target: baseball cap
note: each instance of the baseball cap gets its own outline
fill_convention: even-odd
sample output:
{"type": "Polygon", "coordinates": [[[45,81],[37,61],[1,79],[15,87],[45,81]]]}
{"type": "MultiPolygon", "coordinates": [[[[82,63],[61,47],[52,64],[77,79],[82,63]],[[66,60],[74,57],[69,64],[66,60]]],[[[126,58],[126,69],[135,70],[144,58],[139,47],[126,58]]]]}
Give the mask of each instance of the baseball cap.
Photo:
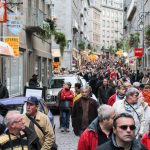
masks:
{"type": "Polygon", "coordinates": [[[36,105],[40,104],[39,103],[39,99],[38,101],[37,97],[32,96],[28,98],[25,102],[26,102],[36,105]]]}

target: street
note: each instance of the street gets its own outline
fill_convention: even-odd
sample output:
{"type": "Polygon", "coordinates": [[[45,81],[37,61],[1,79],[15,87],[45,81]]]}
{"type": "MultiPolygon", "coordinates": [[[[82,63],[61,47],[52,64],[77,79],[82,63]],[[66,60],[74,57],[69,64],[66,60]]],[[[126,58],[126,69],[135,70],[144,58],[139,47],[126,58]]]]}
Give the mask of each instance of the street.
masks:
{"type": "Polygon", "coordinates": [[[75,136],[73,132],[72,128],[71,128],[69,133],[64,132],[64,133],[61,132],[59,128],[59,116],[57,115],[58,116],[54,116],[55,126],[56,124],[55,130],[56,138],[56,142],[58,146],[58,150],[77,150],[77,145],[79,137],[75,136]]]}

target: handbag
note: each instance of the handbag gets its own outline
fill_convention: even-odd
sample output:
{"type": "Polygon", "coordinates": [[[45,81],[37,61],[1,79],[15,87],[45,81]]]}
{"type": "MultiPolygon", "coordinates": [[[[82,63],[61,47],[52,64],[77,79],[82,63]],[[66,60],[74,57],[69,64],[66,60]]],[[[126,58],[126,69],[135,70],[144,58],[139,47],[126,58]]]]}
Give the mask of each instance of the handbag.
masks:
{"type": "MultiPolygon", "coordinates": [[[[26,114],[27,117],[40,129],[45,136],[45,133],[41,126],[37,123],[35,119],[30,116],[26,114]]],[[[54,142],[51,148],[51,150],[57,150],[57,146],[58,147],[56,143],[54,142]]]]}
{"type": "Polygon", "coordinates": [[[61,101],[60,104],[60,109],[63,110],[69,111],[71,109],[70,102],[71,101],[66,100],[65,101],[61,101]]]}

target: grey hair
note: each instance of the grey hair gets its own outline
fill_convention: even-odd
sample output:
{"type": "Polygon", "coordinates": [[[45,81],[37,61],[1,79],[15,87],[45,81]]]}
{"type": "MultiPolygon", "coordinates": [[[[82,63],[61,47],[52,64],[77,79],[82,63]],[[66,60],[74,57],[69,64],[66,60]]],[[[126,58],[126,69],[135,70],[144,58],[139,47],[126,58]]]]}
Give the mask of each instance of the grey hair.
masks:
{"type": "Polygon", "coordinates": [[[84,85],[86,86],[81,87],[81,91],[86,90],[90,90],[90,86],[88,85],[84,85]]]}
{"type": "Polygon", "coordinates": [[[19,113],[21,115],[19,111],[13,110],[12,111],[8,111],[8,112],[5,117],[4,120],[4,122],[7,127],[13,123],[16,119],[19,113]]]}
{"type": "Polygon", "coordinates": [[[109,119],[111,114],[111,113],[115,112],[114,108],[113,107],[109,105],[104,104],[102,105],[98,108],[98,116],[100,121],[104,120],[105,119],[109,119]]]}
{"type": "Polygon", "coordinates": [[[127,98],[129,96],[130,96],[134,94],[138,94],[139,96],[139,90],[133,87],[132,87],[128,89],[125,94],[127,98]]]}
{"type": "Polygon", "coordinates": [[[133,85],[133,87],[138,88],[136,87],[140,87],[140,82],[134,82],[133,85]]]}

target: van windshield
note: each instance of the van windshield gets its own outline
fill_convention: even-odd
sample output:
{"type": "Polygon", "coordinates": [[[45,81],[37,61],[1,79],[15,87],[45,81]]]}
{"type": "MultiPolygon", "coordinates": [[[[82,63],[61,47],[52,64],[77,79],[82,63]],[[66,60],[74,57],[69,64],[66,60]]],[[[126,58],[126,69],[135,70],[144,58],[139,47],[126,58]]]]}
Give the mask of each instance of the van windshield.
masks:
{"type": "Polygon", "coordinates": [[[50,88],[62,88],[62,87],[64,83],[64,79],[52,79],[50,82],[50,88]]]}

